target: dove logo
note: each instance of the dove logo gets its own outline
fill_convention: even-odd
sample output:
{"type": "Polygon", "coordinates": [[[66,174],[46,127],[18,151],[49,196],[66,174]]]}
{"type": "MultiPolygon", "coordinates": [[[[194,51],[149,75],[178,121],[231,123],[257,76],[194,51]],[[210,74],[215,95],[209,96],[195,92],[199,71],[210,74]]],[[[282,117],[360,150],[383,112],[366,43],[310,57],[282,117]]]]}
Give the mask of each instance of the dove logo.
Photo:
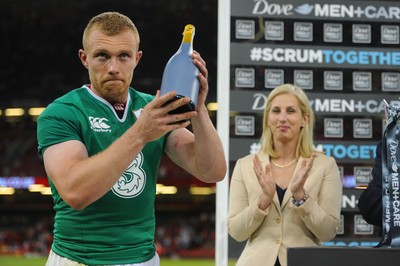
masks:
{"type": "Polygon", "coordinates": [[[261,93],[256,93],[253,95],[254,101],[252,106],[252,110],[257,111],[265,110],[264,109],[266,104],[267,96],[265,94],[261,93]]]}
{"type": "Polygon", "coordinates": [[[146,175],[144,169],[142,168],[143,160],[143,154],[140,152],[134,160],[128,167],[124,172],[119,179],[112,188],[113,193],[119,197],[124,198],[132,198],[140,195],[144,188],[146,183],[146,175]]]}
{"type": "Polygon", "coordinates": [[[389,143],[390,156],[390,160],[392,164],[392,172],[397,174],[398,170],[397,159],[397,151],[399,143],[397,140],[390,140],[389,143]]]}
{"type": "Polygon", "coordinates": [[[300,6],[295,7],[295,11],[298,13],[302,15],[307,15],[311,14],[311,13],[313,9],[315,7],[309,4],[304,4],[300,6]]]}
{"type": "Polygon", "coordinates": [[[272,16],[277,15],[283,15],[288,16],[294,14],[292,13],[293,9],[293,5],[289,4],[285,5],[281,5],[273,3],[272,4],[265,0],[255,0],[255,4],[252,13],[258,15],[268,15],[272,16]]]}
{"type": "Polygon", "coordinates": [[[109,122],[108,121],[106,118],[101,118],[95,117],[90,116],[89,118],[90,126],[91,124],[91,129],[96,132],[111,132],[110,126],[105,122],[109,122]]]}

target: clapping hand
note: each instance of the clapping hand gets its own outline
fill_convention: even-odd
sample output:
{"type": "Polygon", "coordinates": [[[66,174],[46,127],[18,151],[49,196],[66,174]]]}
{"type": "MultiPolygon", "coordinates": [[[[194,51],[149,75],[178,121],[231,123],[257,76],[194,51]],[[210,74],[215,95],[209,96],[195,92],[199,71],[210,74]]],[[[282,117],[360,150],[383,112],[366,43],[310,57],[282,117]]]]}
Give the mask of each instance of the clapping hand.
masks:
{"type": "Polygon", "coordinates": [[[261,209],[265,210],[270,204],[271,203],[276,190],[276,184],[273,178],[271,171],[270,165],[268,162],[265,167],[265,172],[262,168],[261,162],[258,156],[259,155],[255,155],[253,159],[253,168],[254,170],[259,183],[262,189],[262,195],[260,196],[259,207],[261,209]]]}
{"type": "Polygon", "coordinates": [[[306,193],[304,189],[304,185],[308,177],[308,175],[313,165],[314,159],[318,156],[314,153],[311,157],[310,159],[304,159],[301,163],[300,169],[296,172],[292,180],[291,190],[292,194],[296,201],[298,201],[302,199],[306,196],[306,193]]]}

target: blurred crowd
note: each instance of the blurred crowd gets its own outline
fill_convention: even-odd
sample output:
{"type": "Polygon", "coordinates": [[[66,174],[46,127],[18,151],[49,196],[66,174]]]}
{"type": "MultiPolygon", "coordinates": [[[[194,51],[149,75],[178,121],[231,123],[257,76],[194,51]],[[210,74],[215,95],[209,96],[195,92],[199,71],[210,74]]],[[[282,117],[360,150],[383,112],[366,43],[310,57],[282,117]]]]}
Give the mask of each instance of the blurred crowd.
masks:
{"type": "Polygon", "coordinates": [[[17,215],[1,215],[0,220],[0,255],[13,255],[38,256],[47,255],[50,249],[51,244],[53,240],[52,235],[52,215],[30,215],[19,214],[17,215]]]}
{"type": "MultiPolygon", "coordinates": [[[[182,257],[210,258],[214,257],[215,238],[214,219],[214,214],[203,213],[178,215],[174,217],[169,214],[158,213],[157,224],[155,243],[157,251],[161,257],[171,257],[175,258],[182,257]]],[[[52,244],[53,216],[46,214],[41,215],[30,213],[29,214],[7,215],[0,216],[0,255],[37,256],[47,256],[52,244]]]]}
{"type": "Polygon", "coordinates": [[[45,173],[43,163],[37,152],[37,148],[36,137],[33,135],[29,136],[19,137],[6,137],[1,139],[0,144],[0,150],[4,151],[0,158],[1,158],[0,167],[0,175],[5,177],[10,176],[45,176],[45,173]]]}
{"type": "Polygon", "coordinates": [[[171,257],[214,257],[215,239],[215,214],[201,213],[200,214],[190,215],[178,215],[174,217],[167,217],[160,214],[157,215],[163,218],[157,218],[157,225],[155,239],[157,250],[160,256],[171,257]]]}

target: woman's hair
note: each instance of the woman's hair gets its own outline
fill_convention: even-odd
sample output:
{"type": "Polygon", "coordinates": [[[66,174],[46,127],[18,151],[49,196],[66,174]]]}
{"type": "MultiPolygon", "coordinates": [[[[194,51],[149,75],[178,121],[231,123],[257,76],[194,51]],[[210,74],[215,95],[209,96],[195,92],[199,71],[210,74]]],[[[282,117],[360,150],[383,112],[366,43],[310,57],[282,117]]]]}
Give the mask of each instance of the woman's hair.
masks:
{"type": "Polygon", "coordinates": [[[272,90],[268,96],[265,109],[264,108],[263,127],[263,134],[261,140],[261,150],[272,157],[277,157],[276,151],[274,149],[273,138],[271,129],[268,124],[268,117],[271,107],[271,103],[276,96],[283,94],[290,94],[294,95],[297,99],[303,116],[308,116],[308,123],[301,129],[300,134],[296,148],[296,157],[302,156],[307,158],[311,156],[314,149],[313,142],[314,114],[310,104],[308,98],[302,89],[294,85],[290,84],[284,84],[279,86],[272,90]]]}
{"type": "Polygon", "coordinates": [[[140,37],[137,29],[131,19],[124,15],[120,13],[116,12],[104,12],[92,18],[87,25],[84,31],[82,41],[84,50],[86,49],[88,37],[93,30],[98,30],[103,33],[109,36],[114,36],[123,32],[126,30],[131,30],[135,36],[136,44],[136,48],[138,51],[140,42],[140,37]]]}

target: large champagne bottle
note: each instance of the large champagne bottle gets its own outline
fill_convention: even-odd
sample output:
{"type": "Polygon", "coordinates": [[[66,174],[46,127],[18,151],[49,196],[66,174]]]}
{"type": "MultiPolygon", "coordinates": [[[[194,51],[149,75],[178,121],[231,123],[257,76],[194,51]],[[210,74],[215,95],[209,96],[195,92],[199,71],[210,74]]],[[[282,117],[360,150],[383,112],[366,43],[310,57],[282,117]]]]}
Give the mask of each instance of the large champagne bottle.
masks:
{"type": "Polygon", "coordinates": [[[176,53],[170,58],[165,67],[163,74],[160,94],[163,95],[170,91],[177,91],[177,96],[166,104],[186,96],[190,98],[191,102],[172,111],[169,113],[182,113],[196,110],[199,88],[199,81],[197,76],[200,70],[195,66],[191,57],[193,50],[193,40],[195,33],[195,26],[189,24],[184,27],[182,42],[176,53]]]}

